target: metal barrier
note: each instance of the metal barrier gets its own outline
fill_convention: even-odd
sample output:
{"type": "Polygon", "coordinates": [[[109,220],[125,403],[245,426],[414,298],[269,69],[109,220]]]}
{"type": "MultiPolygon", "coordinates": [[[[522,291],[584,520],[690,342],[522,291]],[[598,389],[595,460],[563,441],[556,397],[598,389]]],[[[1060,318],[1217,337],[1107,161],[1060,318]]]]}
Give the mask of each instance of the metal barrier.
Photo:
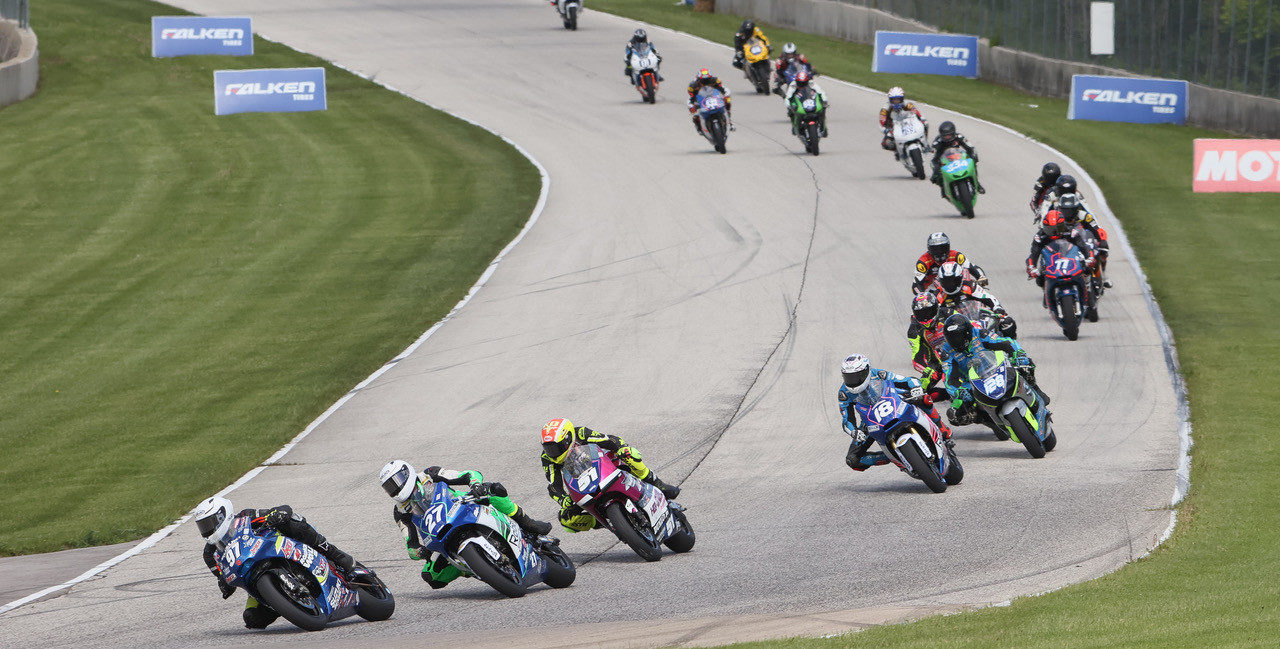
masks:
{"type": "Polygon", "coordinates": [[[989,39],[991,44],[1036,53],[1044,56],[1118,68],[1145,75],[1184,79],[1209,86],[1280,98],[1280,0],[1119,0],[1115,2],[1115,55],[1097,56],[1089,54],[1090,0],[838,0],[845,3],[874,8],[935,26],[944,31],[973,34],[989,39]]]}
{"type": "Polygon", "coordinates": [[[29,28],[29,0],[0,0],[0,18],[12,20],[16,21],[20,28],[29,28]]]}

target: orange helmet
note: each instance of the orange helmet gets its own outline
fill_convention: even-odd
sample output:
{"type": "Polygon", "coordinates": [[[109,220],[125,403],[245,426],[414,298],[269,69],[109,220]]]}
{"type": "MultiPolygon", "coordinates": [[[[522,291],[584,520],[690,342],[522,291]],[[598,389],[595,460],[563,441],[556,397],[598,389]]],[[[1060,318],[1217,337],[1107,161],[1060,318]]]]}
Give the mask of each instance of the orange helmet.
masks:
{"type": "Polygon", "coordinates": [[[541,439],[543,451],[546,457],[552,461],[558,463],[562,461],[567,454],[573,440],[575,429],[572,423],[568,419],[558,418],[547,422],[541,429],[541,439]]]}
{"type": "Polygon", "coordinates": [[[1060,211],[1056,210],[1050,210],[1046,215],[1043,222],[1044,228],[1050,232],[1057,233],[1064,231],[1067,227],[1064,219],[1060,211]]]}
{"type": "Polygon", "coordinates": [[[701,68],[698,72],[698,79],[702,81],[708,81],[713,80],[714,76],[708,68],[701,68]]]}

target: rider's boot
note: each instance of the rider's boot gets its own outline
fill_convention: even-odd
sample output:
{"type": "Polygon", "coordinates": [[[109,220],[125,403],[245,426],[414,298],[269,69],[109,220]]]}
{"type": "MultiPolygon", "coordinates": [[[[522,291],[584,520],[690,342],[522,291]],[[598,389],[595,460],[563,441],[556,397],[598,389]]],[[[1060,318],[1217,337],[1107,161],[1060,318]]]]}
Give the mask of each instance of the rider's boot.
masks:
{"type": "Polygon", "coordinates": [[[642,480],[658,488],[668,500],[674,500],[679,496],[681,489],[677,486],[668,484],[659,479],[652,471],[642,480]]]}
{"type": "Polygon", "coordinates": [[[335,566],[341,570],[344,575],[348,574],[354,567],[356,563],[354,557],[331,544],[327,543],[327,550],[322,550],[322,554],[335,566]]]}
{"type": "Polygon", "coordinates": [[[242,615],[246,628],[253,629],[261,629],[265,628],[279,617],[273,610],[261,604],[254,597],[249,597],[246,604],[246,607],[242,615]]]}
{"type": "Polygon", "coordinates": [[[692,118],[693,124],[695,127],[697,133],[701,136],[705,136],[701,123],[701,121],[697,115],[694,115],[692,118]]]}
{"type": "Polygon", "coordinates": [[[517,507],[516,511],[511,517],[524,532],[538,536],[545,536],[551,532],[552,526],[550,523],[533,519],[521,508],[517,507]]]}

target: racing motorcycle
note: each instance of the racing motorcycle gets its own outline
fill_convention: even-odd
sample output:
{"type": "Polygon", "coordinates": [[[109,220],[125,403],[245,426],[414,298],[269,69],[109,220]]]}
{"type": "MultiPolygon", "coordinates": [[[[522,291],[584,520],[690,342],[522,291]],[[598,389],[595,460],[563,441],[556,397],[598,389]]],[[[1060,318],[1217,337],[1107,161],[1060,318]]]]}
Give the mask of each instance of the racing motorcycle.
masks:
{"type": "Polygon", "coordinates": [[[304,631],[322,630],[328,623],[354,615],[373,621],[387,620],[395,609],[394,597],[373,571],[357,563],[346,578],[340,574],[324,556],[311,547],[282,535],[270,527],[255,531],[249,516],[240,516],[234,521],[230,540],[217,558],[221,573],[228,584],[242,589],[255,599],[304,631]]]}
{"type": "Polygon", "coordinates": [[[722,154],[726,153],[725,143],[729,125],[726,98],[717,88],[703,87],[698,93],[695,99],[703,136],[712,144],[716,151],[722,154]]]}
{"type": "Polygon", "coordinates": [[[644,102],[652,104],[656,102],[656,94],[659,84],[657,71],[658,65],[657,55],[649,43],[640,43],[634,46],[630,59],[630,65],[632,69],[632,78],[633,84],[641,96],[644,102]]]}
{"type": "Polygon", "coordinates": [[[1022,444],[1033,458],[1042,458],[1056,446],[1056,435],[1053,430],[1051,413],[1044,402],[1043,394],[1026,372],[1012,366],[1004,351],[983,349],[975,353],[966,373],[970,393],[998,435],[1003,434],[1022,444]]]}
{"type": "Polygon", "coordinates": [[[743,44],[743,51],[745,62],[743,68],[745,77],[752,82],[758,94],[768,94],[771,75],[771,68],[769,56],[770,52],[768,45],[758,38],[754,36],[743,44]]]}
{"type": "Polygon", "coordinates": [[[976,200],[976,175],[975,163],[961,147],[951,147],[944,151],[942,157],[941,175],[943,187],[948,199],[960,212],[964,216],[971,219],[975,217],[974,208],[976,200]]]}
{"type": "Polygon", "coordinates": [[[576,576],[576,568],[570,559],[559,547],[559,541],[553,538],[526,536],[515,522],[488,504],[487,496],[460,496],[444,483],[435,483],[428,502],[424,491],[415,490],[413,497],[417,505],[412,520],[426,549],[443,555],[466,576],[479,578],[500,593],[509,597],[521,597],[534,585],[543,582],[554,588],[565,588],[572,584],[576,576]]]}
{"type": "Polygon", "coordinates": [[[819,143],[822,137],[821,125],[825,117],[826,107],[818,93],[814,88],[806,86],[793,94],[791,99],[790,110],[792,117],[793,131],[804,145],[807,152],[815,156],[819,155],[819,143]]]}
{"type": "Polygon", "coordinates": [[[562,19],[564,28],[570,30],[577,30],[578,17],[582,10],[582,0],[555,0],[555,7],[562,19]]]}
{"type": "Polygon", "coordinates": [[[893,110],[892,115],[892,134],[897,152],[897,158],[910,173],[917,179],[926,179],[926,174],[923,159],[930,146],[927,142],[927,129],[913,112],[904,110],[893,110]]]}
{"type": "Polygon", "coordinates": [[[951,447],[944,442],[941,432],[926,413],[903,399],[889,380],[873,378],[868,388],[872,394],[879,394],[879,399],[859,414],[865,415],[867,432],[881,447],[889,460],[910,476],[920,480],[934,493],[944,492],[949,485],[959,484],[963,478],[963,468],[951,447]]]}
{"type": "Polygon", "coordinates": [[[594,444],[576,444],[570,451],[563,465],[562,478],[565,492],[573,502],[594,517],[647,562],[661,559],[661,546],[665,544],[672,552],[681,553],[691,551],[697,539],[681,505],[667,499],[659,489],[637,478],[620,467],[615,458],[594,444]]]}
{"type": "Polygon", "coordinates": [[[1085,254],[1073,243],[1065,239],[1054,239],[1041,252],[1039,262],[1040,278],[1044,291],[1044,306],[1049,309],[1055,322],[1060,326],[1068,340],[1074,341],[1078,339],[1079,329],[1082,318],[1087,318],[1092,321],[1097,321],[1096,293],[1093,289],[1094,285],[1085,254]]]}

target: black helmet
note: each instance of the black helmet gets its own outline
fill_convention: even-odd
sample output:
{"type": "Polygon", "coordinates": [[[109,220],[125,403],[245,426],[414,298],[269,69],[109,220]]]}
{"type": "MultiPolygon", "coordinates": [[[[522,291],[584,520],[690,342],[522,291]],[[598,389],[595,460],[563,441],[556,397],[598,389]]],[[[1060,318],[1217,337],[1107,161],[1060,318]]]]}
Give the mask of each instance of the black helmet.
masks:
{"type": "Polygon", "coordinates": [[[1043,165],[1041,176],[1042,180],[1049,184],[1055,184],[1061,175],[1061,169],[1057,163],[1050,162],[1043,165]]]}
{"type": "Polygon", "coordinates": [[[634,31],[633,36],[631,40],[632,43],[639,43],[648,42],[647,36],[647,32],[643,28],[639,28],[634,31]]]}
{"type": "Polygon", "coordinates": [[[1066,224],[1072,224],[1078,223],[1080,219],[1079,212],[1081,208],[1080,202],[1077,194],[1073,193],[1065,193],[1060,196],[1057,202],[1057,208],[1066,224]]]}
{"type": "Polygon", "coordinates": [[[944,121],[939,126],[939,135],[944,138],[950,138],[956,136],[956,128],[953,122],[949,121],[944,121]]]}
{"type": "Polygon", "coordinates": [[[944,337],[953,350],[965,352],[969,350],[973,336],[973,325],[964,315],[957,313],[948,317],[944,325],[944,337]]]}
{"type": "Polygon", "coordinates": [[[756,26],[754,22],[748,19],[744,20],[741,26],[740,33],[750,36],[754,31],[756,26]]]}
{"type": "Polygon", "coordinates": [[[917,295],[913,301],[912,306],[913,316],[915,321],[923,325],[931,325],[937,315],[939,306],[938,301],[932,292],[925,291],[917,295]]]}
{"type": "Polygon", "coordinates": [[[927,251],[930,256],[937,264],[941,264],[948,260],[950,249],[950,244],[949,237],[943,232],[938,231],[931,234],[927,240],[927,251]]]}
{"type": "Polygon", "coordinates": [[[1055,184],[1058,189],[1059,195],[1070,193],[1075,193],[1077,190],[1077,183],[1075,178],[1070,175],[1061,175],[1058,179],[1055,184]]]}

